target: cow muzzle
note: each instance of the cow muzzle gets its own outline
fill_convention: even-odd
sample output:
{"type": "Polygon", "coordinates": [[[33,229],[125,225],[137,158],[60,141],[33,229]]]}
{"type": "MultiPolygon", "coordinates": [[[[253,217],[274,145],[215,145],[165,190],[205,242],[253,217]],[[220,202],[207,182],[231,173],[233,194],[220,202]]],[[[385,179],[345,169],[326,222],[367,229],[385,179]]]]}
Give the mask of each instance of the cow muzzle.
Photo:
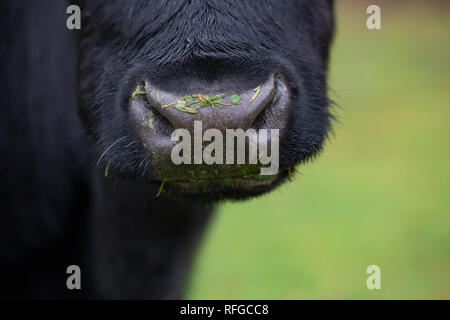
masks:
{"type": "Polygon", "coordinates": [[[256,83],[251,88],[241,89],[215,82],[204,86],[195,91],[176,93],[165,91],[145,80],[138,84],[130,99],[130,114],[143,145],[150,158],[156,173],[152,180],[163,181],[187,189],[213,189],[227,185],[233,187],[237,185],[250,188],[257,186],[269,185],[277,178],[279,142],[287,123],[290,94],[282,75],[273,74],[263,83],[256,83]]]}

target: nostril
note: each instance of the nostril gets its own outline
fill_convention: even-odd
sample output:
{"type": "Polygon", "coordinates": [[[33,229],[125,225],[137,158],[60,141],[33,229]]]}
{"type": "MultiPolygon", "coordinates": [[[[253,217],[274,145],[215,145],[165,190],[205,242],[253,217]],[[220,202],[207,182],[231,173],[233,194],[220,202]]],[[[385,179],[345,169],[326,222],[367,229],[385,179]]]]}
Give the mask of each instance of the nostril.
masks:
{"type": "Polygon", "coordinates": [[[155,110],[159,110],[164,104],[164,96],[159,95],[154,88],[152,88],[148,80],[146,80],[145,83],[145,94],[147,101],[155,110]]]}
{"type": "Polygon", "coordinates": [[[273,99],[276,94],[276,88],[274,85],[274,80],[272,77],[270,80],[270,86],[266,83],[265,85],[261,85],[253,89],[253,93],[252,97],[249,102],[249,104],[255,103],[256,107],[249,113],[249,127],[254,128],[254,124],[256,120],[260,115],[264,113],[267,108],[271,103],[273,99]]]}
{"type": "Polygon", "coordinates": [[[148,99],[149,95],[150,85],[148,81],[141,81],[136,86],[130,97],[130,112],[133,119],[142,135],[151,136],[164,136],[169,137],[174,130],[174,128],[166,118],[158,112],[159,105],[155,102],[148,99]]]}
{"type": "Polygon", "coordinates": [[[266,106],[257,116],[253,122],[251,127],[255,129],[279,129],[281,133],[285,128],[289,114],[288,110],[290,99],[290,93],[287,85],[282,75],[277,73],[274,78],[274,84],[273,95],[271,99],[266,106]]]}

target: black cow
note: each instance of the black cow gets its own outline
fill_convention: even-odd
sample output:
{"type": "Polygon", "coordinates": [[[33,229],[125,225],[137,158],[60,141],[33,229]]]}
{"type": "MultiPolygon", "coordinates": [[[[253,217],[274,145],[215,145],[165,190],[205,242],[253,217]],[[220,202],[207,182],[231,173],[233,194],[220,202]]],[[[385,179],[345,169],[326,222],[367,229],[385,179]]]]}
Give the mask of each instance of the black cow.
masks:
{"type": "Polygon", "coordinates": [[[332,0],[157,0],[113,1],[85,0],[74,1],[82,11],[81,30],[72,32],[66,28],[66,9],[69,4],[62,1],[27,1],[5,0],[0,2],[0,78],[0,144],[1,148],[0,179],[0,296],[10,298],[180,298],[183,292],[183,286],[192,256],[217,200],[248,198],[271,190],[287,179],[296,165],[313,157],[321,148],[330,124],[326,83],[328,53],[333,31],[332,0]],[[223,132],[228,128],[276,128],[280,130],[279,172],[264,180],[249,174],[239,165],[175,165],[169,161],[171,134],[174,129],[183,127],[191,130],[194,119],[203,121],[203,129],[215,128],[223,132]],[[199,100],[229,92],[237,93],[242,100],[235,104],[224,103],[215,109],[214,103],[191,113],[167,106],[174,99],[196,93],[199,100]],[[82,289],[71,291],[66,288],[66,267],[78,264],[82,271],[82,289]]]}

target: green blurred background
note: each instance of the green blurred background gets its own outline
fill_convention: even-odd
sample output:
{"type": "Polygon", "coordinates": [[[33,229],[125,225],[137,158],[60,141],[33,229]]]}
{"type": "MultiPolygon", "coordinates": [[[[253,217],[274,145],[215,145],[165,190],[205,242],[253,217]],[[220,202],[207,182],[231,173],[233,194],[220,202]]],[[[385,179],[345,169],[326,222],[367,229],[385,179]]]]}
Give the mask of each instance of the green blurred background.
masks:
{"type": "Polygon", "coordinates": [[[295,179],[269,195],[246,202],[228,203],[220,207],[205,238],[196,261],[186,298],[197,299],[333,299],[450,298],[450,107],[449,78],[450,56],[450,10],[445,1],[404,2],[354,1],[337,1],[337,33],[332,51],[330,77],[331,96],[341,105],[335,111],[339,120],[334,126],[334,132],[323,153],[315,162],[301,167],[295,179]],[[369,4],[380,4],[382,17],[382,30],[369,31],[366,27],[366,9],[369,4]],[[368,290],[366,286],[366,267],[373,264],[381,267],[381,290],[368,290]]]}

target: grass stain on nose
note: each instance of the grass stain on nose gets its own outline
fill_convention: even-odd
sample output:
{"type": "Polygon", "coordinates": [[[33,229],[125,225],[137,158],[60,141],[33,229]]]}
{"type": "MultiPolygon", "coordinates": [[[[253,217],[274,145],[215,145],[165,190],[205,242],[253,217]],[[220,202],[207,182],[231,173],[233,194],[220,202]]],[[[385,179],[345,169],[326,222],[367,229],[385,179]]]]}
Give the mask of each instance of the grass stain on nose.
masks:
{"type": "Polygon", "coordinates": [[[183,97],[171,103],[166,105],[162,105],[161,108],[166,108],[173,107],[177,110],[183,112],[193,114],[197,114],[200,108],[209,107],[215,108],[216,107],[221,108],[234,105],[240,104],[241,97],[233,92],[231,92],[224,94],[218,94],[211,97],[207,95],[200,94],[188,95],[183,97]],[[223,99],[230,96],[230,103],[224,103],[223,99]]]}
{"type": "Polygon", "coordinates": [[[143,83],[139,83],[141,84],[138,84],[135,90],[132,94],[131,98],[134,99],[138,95],[145,95],[147,93],[146,89],[146,85],[143,83]]]}

